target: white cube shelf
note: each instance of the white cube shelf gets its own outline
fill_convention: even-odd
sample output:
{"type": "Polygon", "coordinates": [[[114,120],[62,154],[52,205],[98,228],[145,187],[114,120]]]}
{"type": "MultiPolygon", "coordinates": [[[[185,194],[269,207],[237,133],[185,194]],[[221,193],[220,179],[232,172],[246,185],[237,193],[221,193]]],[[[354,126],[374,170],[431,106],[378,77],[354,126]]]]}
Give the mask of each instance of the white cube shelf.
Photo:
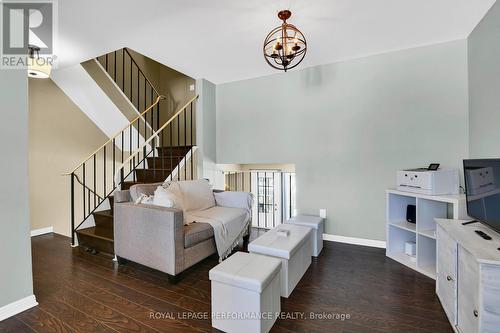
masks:
{"type": "Polygon", "coordinates": [[[387,246],[386,253],[387,257],[395,260],[425,275],[434,279],[436,278],[436,227],[435,218],[442,218],[463,219],[467,218],[465,196],[461,195],[432,196],[395,190],[386,190],[386,211],[387,225],[386,232],[387,246]],[[414,241],[417,245],[417,256],[413,258],[405,254],[404,247],[406,241],[414,241]],[[416,223],[410,223],[406,221],[406,211],[408,205],[416,205],[416,223]]]}

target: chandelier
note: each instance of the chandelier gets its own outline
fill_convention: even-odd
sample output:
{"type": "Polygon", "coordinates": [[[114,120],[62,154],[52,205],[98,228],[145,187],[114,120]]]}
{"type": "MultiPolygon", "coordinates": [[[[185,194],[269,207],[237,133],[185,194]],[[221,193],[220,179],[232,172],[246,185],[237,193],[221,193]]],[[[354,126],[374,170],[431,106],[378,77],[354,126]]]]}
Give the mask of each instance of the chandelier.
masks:
{"type": "Polygon", "coordinates": [[[272,30],[267,36],[264,42],[263,51],[266,62],[273,68],[286,71],[295,67],[304,59],[307,48],[306,40],[302,32],[293,25],[286,22],[291,16],[291,11],[287,10],[283,10],[278,13],[278,18],[283,21],[282,25],[272,30]]]}

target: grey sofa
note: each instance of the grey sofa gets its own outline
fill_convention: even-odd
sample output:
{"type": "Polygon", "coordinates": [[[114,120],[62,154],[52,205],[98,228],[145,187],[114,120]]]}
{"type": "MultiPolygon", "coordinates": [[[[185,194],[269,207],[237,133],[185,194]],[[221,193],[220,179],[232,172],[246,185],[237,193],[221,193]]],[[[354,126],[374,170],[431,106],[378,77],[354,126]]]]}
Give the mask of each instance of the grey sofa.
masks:
{"type": "MultiPolygon", "coordinates": [[[[217,252],[214,237],[214,232],[211,225],[207,223],[194,223],[184,226],[183,210],[144,204],[136,204],[132,199],[131,192],[152,195],[160,183],[155,184],[140,184],[132,186],[129,190],[116,192],[114,202],[114,241],[115,253],[120,264],[132,261],[168,274],[172,281],[183,271],[211,255],[217,252]]],[[[248,241],[250,233],[249,227],[245,234],[244,240],[248,241]]]]}

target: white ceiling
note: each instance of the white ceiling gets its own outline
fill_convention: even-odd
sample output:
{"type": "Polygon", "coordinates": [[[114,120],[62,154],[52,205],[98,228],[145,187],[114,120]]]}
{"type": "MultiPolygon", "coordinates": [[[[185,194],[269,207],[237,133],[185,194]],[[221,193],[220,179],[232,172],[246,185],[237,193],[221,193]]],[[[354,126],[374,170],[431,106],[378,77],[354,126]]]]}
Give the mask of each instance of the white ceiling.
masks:
{"type": "Polygon", "coordinates": [[[215,83],[220,83],[272,74],[278,72],[266,64],[262,54],[262,43],[268,32],[280,23],[275,14],[281,9],[289,8],[293,14],[289,22],[301,29],[308,41],[308,52],[304,61],[297,69],[396,50],[466,38],[496,0],[237,0],[87,0],[83,1],[59,0],[59,34],[55,45],[60,67],[68,66],[126,46],[195,78],[205,78],[215,83]]]}

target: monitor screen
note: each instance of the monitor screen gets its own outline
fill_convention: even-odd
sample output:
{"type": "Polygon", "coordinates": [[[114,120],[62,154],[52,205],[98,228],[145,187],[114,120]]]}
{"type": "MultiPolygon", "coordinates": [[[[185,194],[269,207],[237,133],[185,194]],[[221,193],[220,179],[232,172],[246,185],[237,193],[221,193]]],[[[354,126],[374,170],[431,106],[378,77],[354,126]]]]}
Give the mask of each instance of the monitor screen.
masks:
{"type": "Polygon", "coordinates": [[[464,175],[466,188],[467,206],[468,215],[473,218],[489,226],[500,233],[500,159],[473,159],[464,161],[464,175]]]}

